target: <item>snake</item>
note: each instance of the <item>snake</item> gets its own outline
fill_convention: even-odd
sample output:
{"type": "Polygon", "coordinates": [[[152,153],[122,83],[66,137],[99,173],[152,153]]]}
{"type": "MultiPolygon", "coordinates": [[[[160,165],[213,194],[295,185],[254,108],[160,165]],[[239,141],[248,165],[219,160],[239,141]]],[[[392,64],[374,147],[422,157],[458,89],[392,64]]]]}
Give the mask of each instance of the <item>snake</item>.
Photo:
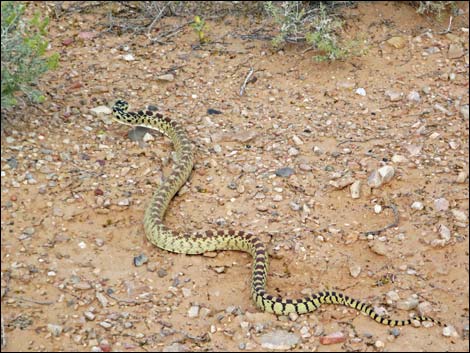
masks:
{"type": "Polygon", "coordinates": [[[303,314],[315,311],[323,304],[332,304],[341,305],[352,308],[367,315],[378,323],[390,326],[402,326],[411,324],[415,320],[419,322],[429,321],[442,326],[441,322],[430,317],[421,315],[404,320],[391,319],[377,313],[371,305],[334,290],[326,290],[298,299],[285,298],[269,294],[266,290],[268,271],[268,253],[266,247],[259,237],[252,233],[242,230],[228,229],[210,230],[190,232],[174,232],[164,224],[164,216],[171,200],[188,179],[193,169],[194,159],[192,144],[183,127],[179,122],[158,112],[156,108],[150,106],[145,110],[132,112],[128,111],[129,103],[119,98],[112,107],[112,118],[117,122],[135,127],[139,126],[160,132],[171,140],[176,153],[171,173],[165,178],[154,192],[149,205],[145,210],[144,221],[144,228],[147,239],[155,246],[168,252],[195,255],[213,251],[232,250],[247,252],[253,257],[251,285],[251,296],[255,304],[260,310],[277,315],[303,314]]]}

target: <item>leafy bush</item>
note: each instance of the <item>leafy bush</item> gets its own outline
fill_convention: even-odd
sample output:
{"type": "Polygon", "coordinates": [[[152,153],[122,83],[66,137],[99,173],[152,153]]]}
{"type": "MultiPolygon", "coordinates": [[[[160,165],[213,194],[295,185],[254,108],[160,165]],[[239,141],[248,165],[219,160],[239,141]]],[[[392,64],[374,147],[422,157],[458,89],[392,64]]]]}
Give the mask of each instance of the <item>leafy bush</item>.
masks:
{"type": "Polygon", "coordinates": [[[342,30],[342,22],[333,15],[328,12],[325,6],[321,1],[319,4],[310,4],[300,1],[290,1],[276,2],[268,1],[263,3],[265,4],[265,11],[279,25],[279,34],[273,38],[272,43],[276,48],[287,42],[293,43],[306,42],[313,49],[320,53],[313,58],[318,61],[344,59],[352,54],[357,55],[359,54],[353,50],[358,46],[358,42],[352,41],[348,42],[340,41],[337,34],[342,30]]]}
{"type": "Polygon", "coordinates": [[[449,8],[454,11],[456,6],[455,1],[413,1],[413,3],[418,3],[417,6],[418,6],[417,11],[420,14],[428,14],[435,15],[439,20],[442,16],[442,13],[449,8]]]}
{"type": "Polygon", "coordinates": [[[25,94],[28,99],[35,102],[40,102],[44,100],[44,96],[35,87],[38,78],[45,72],[57,66],[59,55],[56,53],[46,58],[44,55],[48,46],[48,42],[45,38],[47,33],[46,28],[49,22],[48,18],[41,19],[38,12],[29,22],[22,19],[26,7],[22,3],[14,1],[6,1],[1,3],[1,104],[2,108],[8,108],[17,104],[17,96],[15,93],[19,91],[25,94]]]}

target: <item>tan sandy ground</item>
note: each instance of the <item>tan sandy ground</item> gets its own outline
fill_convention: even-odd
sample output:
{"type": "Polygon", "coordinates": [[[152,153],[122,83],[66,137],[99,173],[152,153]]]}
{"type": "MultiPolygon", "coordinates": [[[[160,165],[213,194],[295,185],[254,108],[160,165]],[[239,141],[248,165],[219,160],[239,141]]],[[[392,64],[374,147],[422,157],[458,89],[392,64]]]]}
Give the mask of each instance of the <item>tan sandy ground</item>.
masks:
{"type": "MultiPolygon", "coordinates": [[[[69,15],[51,23],[52,50],[61,53],[60,67],[43,78],[40,88],[48,94],[48,101],[39,107],[19,107],[7,117],[2,136],[1,221],[2,309],[7,345],[2,351],[78,351],[189,350],[264,350],[260,337],[277,329],[289,331],[301,339],[293,350],[320,351],[468,351],[468,171],[468,113],[465,119],[460,109],[468,102],[468,13],[454,21],[451,34],[437,34],[448,26],[446,17],[441,24],[417,15],[410,6],[390,3],[364,3],[344,11],[349,36],[361,35],[368,45],[368,54],[342,62],[315,63],[305,47],[289,46],[276,53],[267,41],[242,39],[238,36],[269,27],[258,19],[227,17],[209,23],[208,35],[214,41],[201,50],[191,49],[198,39],[188,26],[165,45],[149,44],[148,37],[103,33],[91,39],[79,39],[79,33],[105,31],[106,12],[69,15]],[[190,256],[170,254],[152,247],[143,235],[142,216],[154,188],[170,170],[172,145],[155,132],[153,141],[133,142],[126,136],[130,128],[110,122],[109,116],[94,116],[89,109],[112,104],[117,97],[125,97],[136,110],[152,104],[183,123],[197,150],[197,164],[186,189],[172,203],[166,220],[171,227],[189,230],[225,227],[255,231],[271,247],[269,289],[272,293],[297,297],[326,288],[340,290],[403,319],[413,312],[394,308],[415,294],[428,314],[455,327],[459,337],[445,337],[441,328],[403,328],[395,338],[389,329],[346,307],[325,306],[310,315],[286,318],[258,312],[250,298],[250,256],[236,252],[190,256]],[[390,183],[371,190],[366,181],[373,170],[386,164],[396,168],[390,183]],[[361,198],[352,200],[349,186],[339,190],[330,184],[348,177],[362,181],[361,198]],[[373,206],[397,205],[399,225],[369,238],[362,233],[392,224],[394,214],[388,207],[376,214],[373,206]],[[342,330],[346,341],[332,346],[321,345],[318,337],[342,330]],[[251,66],[257,81],[248,84],[242,98],[238,92],[251,66]],[[290,166],[296,173],[288,178],[275,176],[276,169],[290,166]],[[403,48],[393,48],[385,41],[394,36],[403,37],[403,48]],[[139,268],[133,265],[134,256],[146,255],[149,261],[139,268]],[[402,99],[393,102],[385,93],[388,89],[403,93],[402,99]],[[448,210],[438,211],[434,200],[442,198],[448,201],[448,210]],[[170,70],[176,77],[170,82],[155,79],[170,70]],[[450,46],[464,51],[456,59],[448,58],[450,46]],[[406,98],[411,91],[419,92],[420,101],[414,104],[406,98]],[[199,317],[188,317],[188,309],[199,306],[199,317]],[[389,291],[393,291],[401,298],[387,303],[389,291]],[[410,208],[415,201],[423,202],[422,211],[410,208]],[[391,162],[395,155],[405,156],[406,162],[391,162]],[[208,116],[209,107],[224,113],[208,116]],[[425,52],[432,46],[439,50],[432,55],[425,52]],[[364,88],[366,96],[357,95],[356,88],[364,88]],[[131,53],[135,60],[126,61],[123,57],[131,53]],[[74,42],[65,46],[63,42],[74,37],[74,42]]],[[[166,19],[155,27],[154,35],[186,20],[166,19]]]]}

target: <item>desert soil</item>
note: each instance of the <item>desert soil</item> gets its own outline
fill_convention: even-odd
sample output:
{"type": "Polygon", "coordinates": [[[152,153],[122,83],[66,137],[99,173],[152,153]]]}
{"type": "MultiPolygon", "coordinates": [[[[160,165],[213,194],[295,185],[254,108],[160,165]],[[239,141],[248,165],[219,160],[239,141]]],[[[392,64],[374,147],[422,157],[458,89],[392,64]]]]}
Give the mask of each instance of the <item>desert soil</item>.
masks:
{"type": "MultiPolygon", "coordinates": [[[[462,5],[462,15],[454,19],[447,34],[448,15],[439,22],[418,14],[407,4],[367,2],[341,11],[349,38],[360,36],[368,51],[362,56],[331,63],[313,61],[314,52],[295,44],[275,51],[267,40],[240,37],[260,29],[268,33],[274,28],[259,18],[228,16],[208,21],[210,43],[198,48],[195,31],[187,25],[172,36],[151,44],[148,36],[108,32],[106,10],[98,8],[88,13],[68,13],[50,22],[51,50],[61,53],[60,67],[41,78],[40,87],[48,96],[44,105],[20,106],[4,116],[1,144],[1,222],[2,324],[6,345],[1,351],[242,351],[280,350],[329,351],[468,351],[469,310],[468,167],[469,100],[468,5],[462,5]],[[265,240],[271,254],[268,288],[272,294],[297,297],[332,288],[372,304],[380,312],[402,320],[417,312],[443,321],[449,328],[426,324],[392,329],[344,306],[325,305],[312,314],[285,317],[259,312],[250,299],[251,256],[240,252],[223,252],[194,256],[166,253],[147,242],[141,221],[153,191],[172,167],[172,143],[156,132],[144,134],[112,121],[108,112],[97,112],[96,107],[111,106],[118,97],[127,99],[135,111],[151,104],[184,125],[196,149],[196,164],[190,180],[170,205],[165,222],[173,229],[190,230],[229,228],[251,230],[265,240]],[[392,179],[370,188],[371,175],[381,167],[392,179]],[[242,96],[239,90],[251,68],[255,71],[242,96]],[[353,199],[351,189],[359,185],[360,196],[353,199]],[[368,233],[392,225],[388,230],[368,233]]],[[[166,18],[155,25],[149,36],[154,37],[187,22],[190,18],[166,18]]],[[[33,7],[46,8],[46,3],[35,3],[33,7]]]]}

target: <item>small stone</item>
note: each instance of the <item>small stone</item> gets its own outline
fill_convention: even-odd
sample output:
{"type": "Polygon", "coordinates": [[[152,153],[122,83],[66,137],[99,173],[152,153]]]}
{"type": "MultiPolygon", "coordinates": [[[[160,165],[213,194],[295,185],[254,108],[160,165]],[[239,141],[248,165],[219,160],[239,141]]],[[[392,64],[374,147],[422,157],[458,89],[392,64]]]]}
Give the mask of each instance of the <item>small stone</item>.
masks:
{"type": "Polygon", "coordinates": [[[435,209],[438,211],[446,211],[449,207],[449,202],[444,198],[439,198],[434,201],[434,203],[435,209]]]}
{"type": "Polygon", "coordinates": [[[421,153],[422,147],[422,145],[418,145],[410,144],[411,145],[406,145],[405,148],[407,149],[411,156],[417,156],[421,153]]]}
{"type": "Polygon", "coordinates": [[[163,269],[159,269],[157,272],[157,275],[161,278],[165,277],[168,274],[166,270],[162,268],[163,269]]]}
{"type": "Polygon", "coordinates": [[[391,166],[384,166],[380,168],[379,167],[378,172],[382,180],[382,183],[388,183],[393,177],[395,173],[395,171],[393,167],[391,166]]]}
{"type": "Polygon", "coordinates": [[[96,116],[105,115],[109,115],[113,112],[112,111],[109,107],[105,106],[100,106],[90,109],[90,113],[91,113],[96,116]]]}
{"type": "Polygon", "coordinates": [[[389,250],[385,243],[381,241],[375,241],[370,245],[370,249],[375,253],[379,255],[384,256],[388,254],[389,252],[389,250]]]}
{"type": "Polygon", "coordinates": [[[453,215],[458,221],[462,222],[466,222],[468,218],[466,213],[460,210],[456,209],[452,209],[451,211],[453,215]]]}
{"type": "Polygon", "coordinates": [[[299,164],[299,169],[303,171],[311,171],[313,169],[311,165],[303,163],[299,164]]]}
{"type": "Polygon", "coordinates": [[[400,300],[400,298],[397,292],[393,291],[390,291],[386,293],[386,296],[391,302],[400,300]]]}
{"type": "Polygon", "coordinates": [[[418,92],[416,91],[412,91],[408,94],[407,99],[409,101],[415,103],[419,103],[421,99],[421,98],[418,92]]]}
{"type": "Polygon", "coordinates": [[[95,319],[95,315],[91,312],[89,311],[85,311],[84,314],[85,318],[89,321],[93,321],[95,319]]]}
{"type": "Polygon", "coordinates": [[[134,256],[134,261],[133,261],[135,266],[138,267],[139,267],[148,262],[148,257],[146,255],[142,254],[139,255],[135,257],[134,256]]]}
{"type": "Polygon", "coordinates": [[[454,326],[450,325],[449,325],[445,327],[444,327],[442,331],[443,336],[449,337],[453,337],[455,338],[459,337],[459,335],[456,330],[454,326]]]}
{"type": "Polygon", "coordinates": [[[300,151],[293,147],[292,147],[290,148],[289,148],[288,152],[289,156],[295,156],[299,155],[300,151]]]}
{"type": "Polygon", "coordinates": [[[285,168],[281,168],[275,171],[275,175],[281,177],[288,177],[294,174],[295,172],[292,168],[288,167],[283,167],[285,168]]]}
{"type": "Polygon", "coordinates": [[[282,330],[277,330],[272,332],[265,334],[260,337],[260,341],[263,348],[267,349],[284,350],[288,350],[295,347],[300,341],[300,337],[292,333],[282,330]]]}
{"type": "Polygon", "coordinates": [[[188,311],[188,316],[189,318],[193,318],[198,317],[199,313],[199,311],[200,307],[196,305],[192,306],[191,307],[188,311]]]}
{"type": "Polygon", "coordinates": [[[135,61],[135,58],[133,54],[129,53],[122,56],[122,58],[126,61],[135,61]]]}
{"type": "Polygon", "coordinates": [[[182,290],[183,297],[187,298],[191,296],[192,292],[191,294],[191,289],[189,288],[184,288],[184,287],[180,290],[182,290]]]}
{"type": "Polygon", "coordinates": [[[357,94],[362,96],[366,96],[366,92],[364,88],[357,88],[355,92],[357,94]]]}
{"type": "Polygon", "coordinates": [[[374,206],[374,212],[377,214],[381,213],[382,209],[382,206],[377,204],[375,205],[374,206]]]}
{"type": "Polygon", "coordinates": [[[374,344],[375,347],[381,349],[379,348],[384,348],[385,346],[384,342],[383,342],[379,340],[377,340],[374,344]]]}
{"type": "Polygon", "coordinates": [[[329,181],[329,184],[339,190],[344,188],[354,183],[354,179],[352,177],[348,176],[342,178],[337,180],[333,180],[329,181]]]}
{"type": "Polygon", "coordinates": [[[456,178],[456,183],[465,183],[465,182],[467,178],[467,176],[468,176],[466,171],[461,171],[456,178]]]}
{"type": "Polygon", "coordinates": [[[419,301],[416,295],[413,295],[407,298],[408,299],[402,300],[397,302],[397,308],[401,310],[412,310],[418,306],[419,302],[419,301]]]}
{"type": "Polygon", "coordinates": [[[449,229],[449,228],[442,224],[440,224],[439,227],[439,232],[441,239],[446,240],[444,241],[449,241],[451,237],[451,233],[449,229]]]}
{"type": "Polygon", "coordinates": [[[465,120],[469,120],[469,105],[467,104],[465,105],[464,105],[460,108],[460,112],[462,116],[465,120]]]}
{"type": "Polygon", "coordinates": [[[382,179],[377,170],[374,170],[369,176],[367,182],[369,186],[373,188],[377,188],[382,185],[382,179]]]}
{"type": "Polygon", "coordinates": [[[424,206],[422,202],[416,201],[411,205],[412,210],[413,209],[418,210],[423,210],[424,208],[424,206]]]}
{"type": "Polygon", "coordinates": [[[349,266],[350,273],[353,278],[357,278],[359,275],[362,269],[360,268],[362,267],[356,264],[353,264],[349,266]]]}
{"type": "Polygon", "coordinates": [[[298,136],[294,135],[292,138],[295,144],[298,145],[302,145],[303,143],[303,142],[298,136]]]}
{"type": "Polygon", "coordinates": [[[60,325],[52,324],[48,324],[47,326],[47,330],[55,337],[57,337],[62,333],[63,329],[64,328],[60,325]]]}
{"type": "Polygon", "coordinates": [[[409,162],[407,161],[409,160],[405,157],[401,155],[393,155],[391,159],[393,163],[401,164],[409,162]]]}
{"type": "Polygon", "coordinates": [[[431,302],[425,301],[420,303],[419,303],[418,307],[417,311],[418,309],[419,314],[423,316],[427,316],[431,315],[432,311],[433,311],[431,302]]]}
{"type": "Polygon", "coordinates": [[[113,324],[111,322],[105,321],[103,321],[99,323],[100,326],[106,329],[108,329],[112,328],[113,324]]]}
{"type": "Polygon", "coordinates": [[[175,78],[173,74],[169,73],[168,74],[160,75],[155,78],[158,80],[163,81],[167,81],[169,82],[174,81],[175,78]]]}
{"type": "Polygon", "coordinates": [[[130,202],[128,198],[124,198],[126,199],[122,199],[118,201],[118,205],[121,206],[129,206],[130,202]]]}
{"type": "Polygon", "coordinates": [[[351,196],[353,199],[357,199],[360,198],[361,184],[363,183],[359,180],[356,180],[351,184],[350,189],[351,196]]]}
{"type": "Polygon", "coordinates": [[[385,92],[385,96],[387,96],[391,102],[400,101],[402,98],[403,94],[402,92],[398,92],[393,90],[386,90],[385,92]]]}
{"type": "Polygon", "coordinates": [[[394,337],[398,337],[399,336],[401,332],[400,329],[399,329],[395,327],[391,329],[390,332],[394,337]]]}
{"type": "Polygon", "coordinates": [[[154,138],[150,133],[146,132],[143,137],[142,139],[144,142],[153,141],[154,139],[154,138]]]}
{"type": "Polygon", "coordinates": [[[324,345],[328,345],[340,343],[344,342],[346,340],[346,336],[340,331],[336,332],[335,332],[326,336],[323,336],[319,338],[320,343],[324,345]]]}
{"type": "Polygon", "coordinates": [[[451,59],[456,59],[464,55],[465,53],[464,48],[459,44],[451,43],[453,44],[450,44],[448,52],[448,58],[451,59]]]}
{"type": "Polygon", "coordinates": [[[393,37],[392,37],[386,41],[389,45],[396,49],[400,49],[404,48],[406,44],[406,40],[403,37],[399,36],[395,36],[393,37]]]}

